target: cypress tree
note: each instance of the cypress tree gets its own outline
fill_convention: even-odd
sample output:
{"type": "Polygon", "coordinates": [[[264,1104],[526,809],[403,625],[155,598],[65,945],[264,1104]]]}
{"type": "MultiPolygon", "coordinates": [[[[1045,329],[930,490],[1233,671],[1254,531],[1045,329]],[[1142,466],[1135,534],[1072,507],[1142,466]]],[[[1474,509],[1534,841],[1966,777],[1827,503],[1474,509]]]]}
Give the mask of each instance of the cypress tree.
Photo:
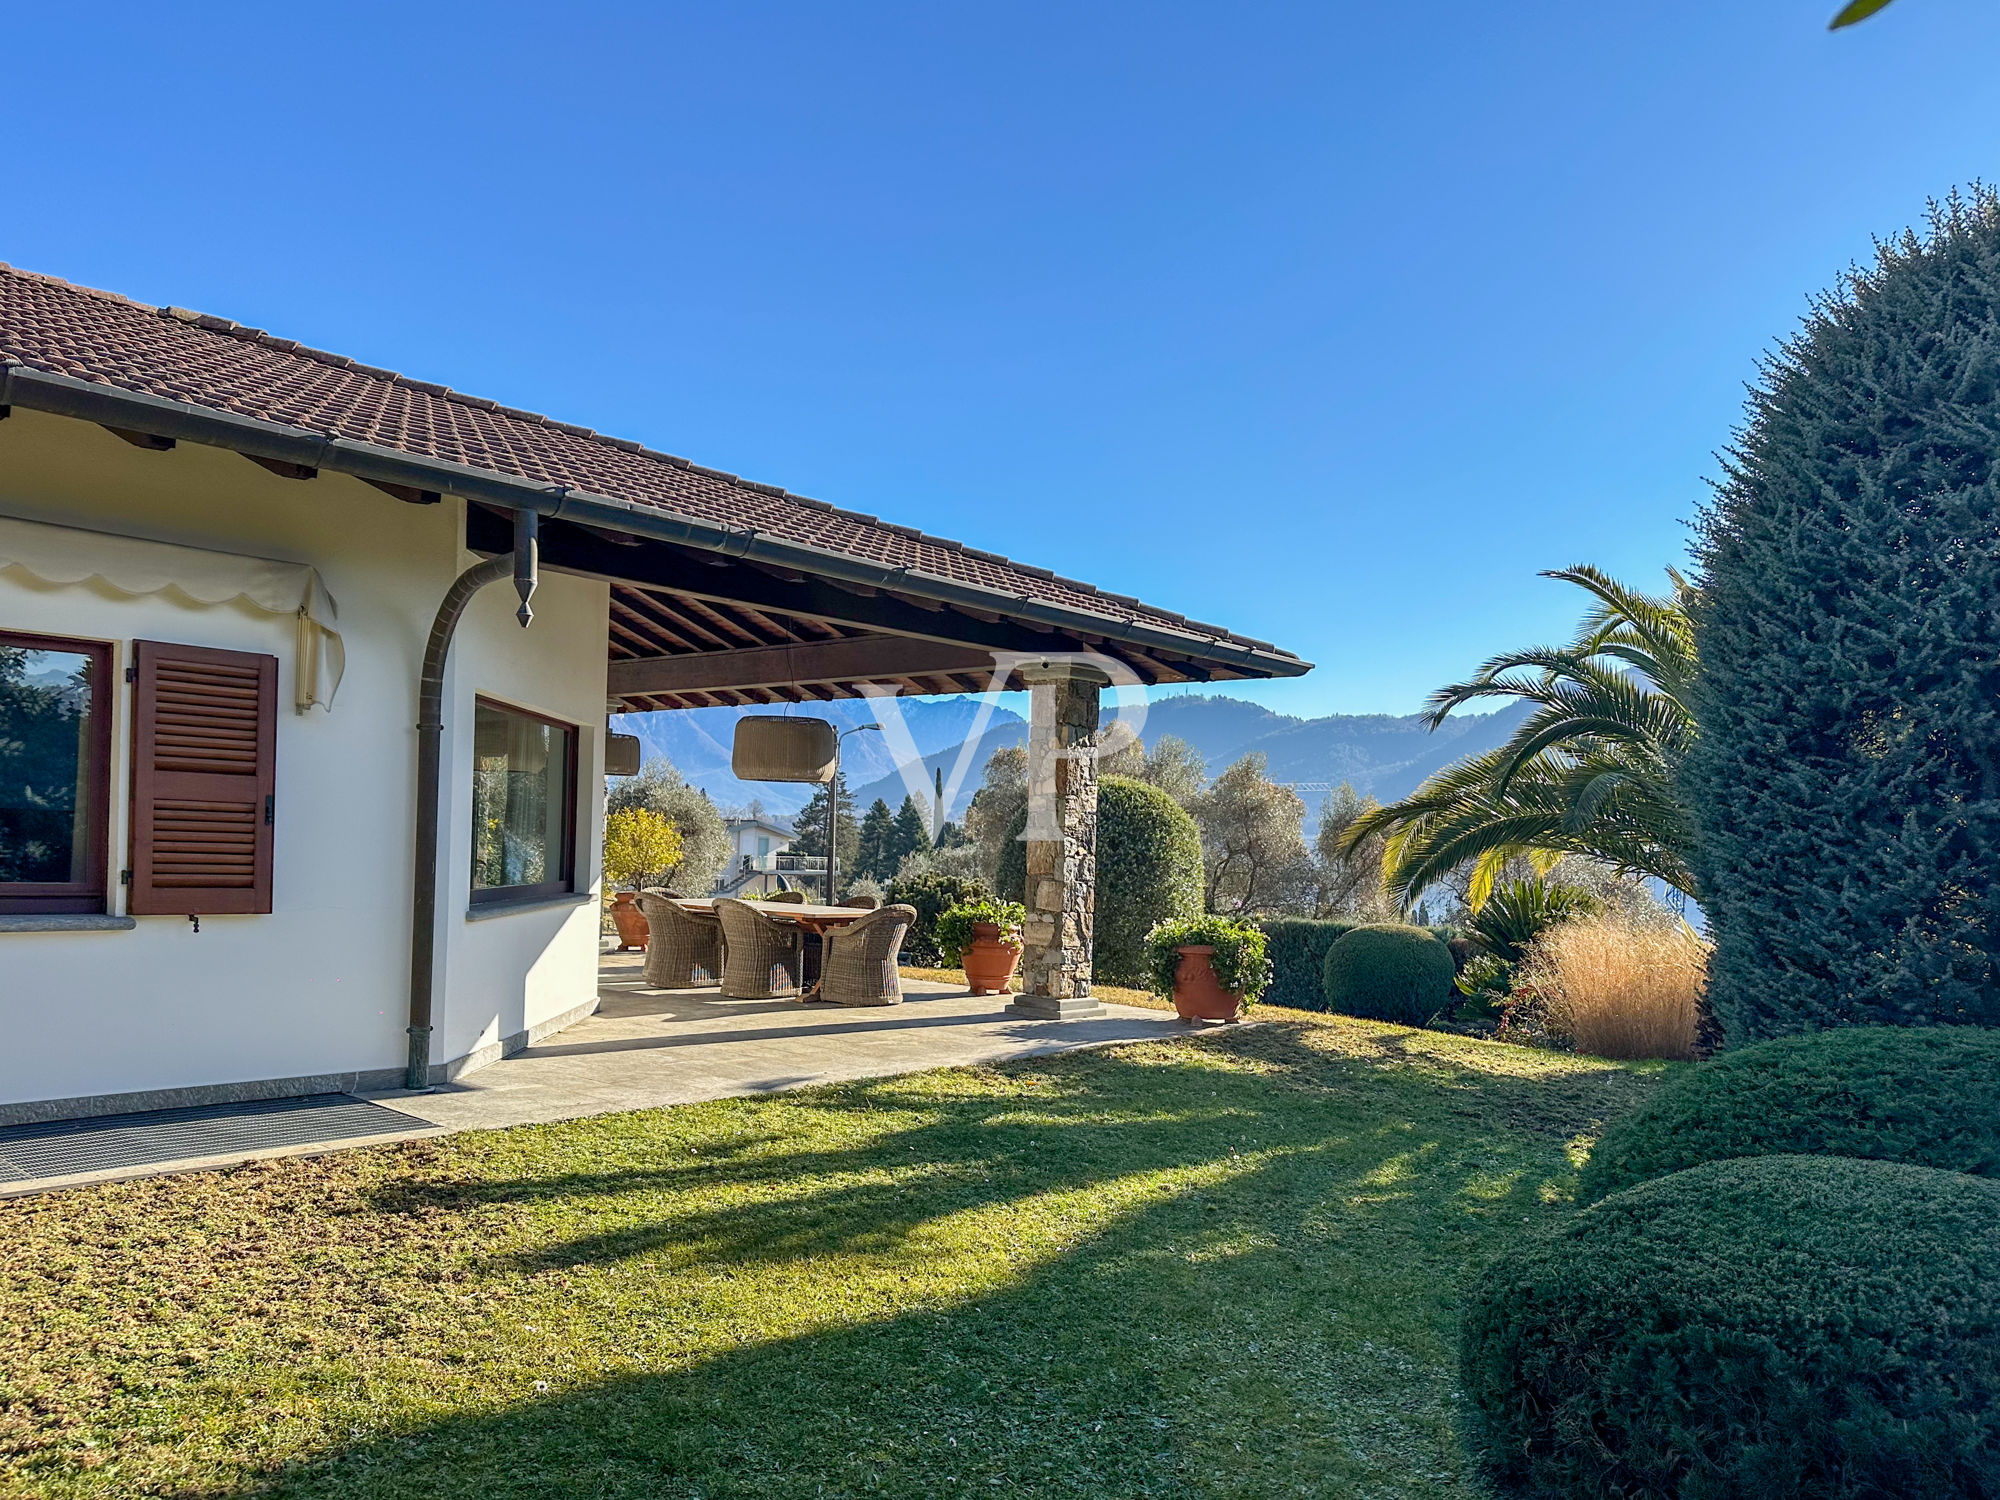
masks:
{"type": "Polygon", "coordinates": [[[1933,208],[1926,234],[1906,232],[1815,303],[1800,332],[1768,359],[1697,535],[1703,586],[1695,611],[1701,674],[1693,696],[1701,735],[1683,773],[1699,826],[1698,872],[1716,940],[1710,995],[1732,1046],[1790,1032],[1864,1024],[2000,1023],[2000,413],[2000,198],[1978,189],[1933,208]]]}

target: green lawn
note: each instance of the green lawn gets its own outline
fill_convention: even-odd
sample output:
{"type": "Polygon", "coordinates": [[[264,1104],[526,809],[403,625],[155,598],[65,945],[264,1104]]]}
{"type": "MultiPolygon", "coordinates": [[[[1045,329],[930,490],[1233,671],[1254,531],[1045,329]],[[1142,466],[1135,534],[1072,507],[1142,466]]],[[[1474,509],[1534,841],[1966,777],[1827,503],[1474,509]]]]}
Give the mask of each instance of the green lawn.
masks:
{"type": "Polygon", "coordinates": [[[0,1494],[11,1496],[696,1497],[917,1496],[1466,1496],[1476,1494],[1455,1435],[1453,1357],[1456,1291],[1469,1265],[1562,1210],[1580,1151],[1602,1120],[1642,1099],[1660,1072],[1334,1018],[1270,1011],[1275,1023],[1156,1044],[268,1164],[0,1204],[0,1494]]]}

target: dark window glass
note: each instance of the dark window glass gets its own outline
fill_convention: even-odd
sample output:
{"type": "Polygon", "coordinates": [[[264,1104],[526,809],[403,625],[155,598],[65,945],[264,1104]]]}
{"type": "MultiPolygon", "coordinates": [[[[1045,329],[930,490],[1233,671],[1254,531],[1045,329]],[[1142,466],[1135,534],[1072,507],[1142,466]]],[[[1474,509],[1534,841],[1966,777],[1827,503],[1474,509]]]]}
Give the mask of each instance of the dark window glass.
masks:
{"type": "Polygon", "coordinates": [[[472,900],[508,899],[566,892],[572,889],[571,863],[577,732],[571,727],[482,701],[475,705],[472,900]]]}
{"type": "Polygon", "coordinates": [[[107,797],[109,648],[98,644],[0,632],[0,910],[102,911],[104,894],[104,813],[107,797]]]}

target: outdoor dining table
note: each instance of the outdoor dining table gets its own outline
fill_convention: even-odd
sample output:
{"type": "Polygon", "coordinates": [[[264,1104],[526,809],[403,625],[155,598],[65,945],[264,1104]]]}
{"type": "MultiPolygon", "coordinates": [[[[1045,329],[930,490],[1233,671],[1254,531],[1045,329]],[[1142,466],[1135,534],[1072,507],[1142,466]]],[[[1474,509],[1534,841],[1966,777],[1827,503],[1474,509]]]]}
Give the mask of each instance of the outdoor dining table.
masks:
{"type": "MultiPolygon", "coordinates": [[[[820,905],[807,903],[759,901],[754,904],[761,913],[778,919],[793,921],[819,935],[874,914],[869,908],[820,905]]],[[[683,898],[678,904],[688,910],[713,914],[715,898],[683,898]]]]}
{"type": "MultiPolygon", "coordinates": [[[[760,901],[754,903],[760,912],[771,917],[796,923],[824,941],[827,933],[873,914],[870,908],[822,905],[809,903],[760,901]]],[[[714,910],[714,898],[682,898],[678,904],[687,910],[711,914],[714,910]]],[[[816,978],[812,985],[800,993],[800,1000],[813,998],[819,992],[819,982],[816,978]]]]}

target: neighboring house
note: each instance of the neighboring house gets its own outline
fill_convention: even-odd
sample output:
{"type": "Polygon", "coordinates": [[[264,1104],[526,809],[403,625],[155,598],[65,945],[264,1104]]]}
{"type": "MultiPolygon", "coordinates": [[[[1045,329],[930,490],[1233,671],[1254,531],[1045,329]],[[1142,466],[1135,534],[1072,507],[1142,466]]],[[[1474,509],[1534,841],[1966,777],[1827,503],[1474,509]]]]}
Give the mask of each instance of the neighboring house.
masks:
{"type": "Polygon", "coordinates": [[[725,826],[732,843],[732,868],[771,871],[777,868],[777,855],[791,847],[793,835],[791,830],[760,818],[725,818],[725,826]]]}
{"type": "Polygon", "coordinates": [[[911,692],[956,692],[981,687],[997,654],[1037,662],[1036,712],[1094,716],[1095,690],[1056,654],[1094,653],[1153,683],[1296,674],[1307,665],[1269,646],[888,523],[182,309],[157,309],[0,266],[0,1035],[0,1120],[63,1117],[189,1102],[432,1081],[478,1066],[595,1008],[605,714],[709,704],[810,703],[885,681],[911,692]]]}
{"type": "Polygon", "coordinates": [[[731,842],[732,856],[716,878],[716,893],[736,896],[761,895],[784,889],[801,889],[819,895],[824,883],[823,863],[815,857],[793,854],[794,831],[761,817],[724,819],[731,842]]]}

